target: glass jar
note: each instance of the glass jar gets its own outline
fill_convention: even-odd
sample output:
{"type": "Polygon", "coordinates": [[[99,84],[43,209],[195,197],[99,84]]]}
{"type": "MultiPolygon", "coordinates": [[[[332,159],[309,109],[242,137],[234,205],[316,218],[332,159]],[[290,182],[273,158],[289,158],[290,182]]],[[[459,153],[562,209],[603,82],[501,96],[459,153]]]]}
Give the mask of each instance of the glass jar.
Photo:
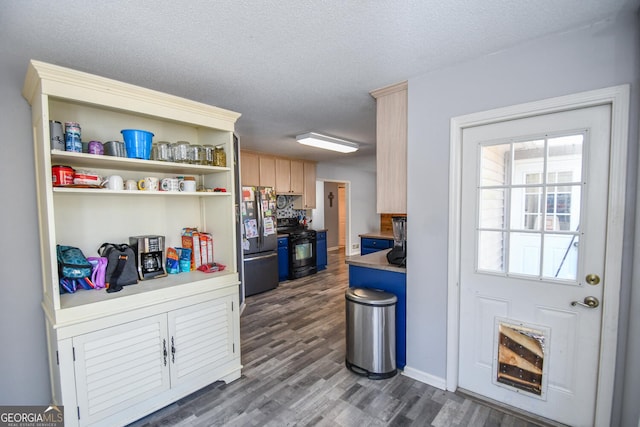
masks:
{"type": "Polygon", "coordinates": [[[186,141],[177,141],[174,152],[174,162],[183,163],[189,163],[190,151],[190,143],[186,141]]]}
{"type": "Polygon", "coordinates": [[[171,161],[170,148],[170,143],[166,141],[159,141],[154,145],[155,151],[155,160],[169,162],[167,161],[171,161]]]}
{"type": "Polygon", "coordinates": [[[191,145],[189,152],[189,163],[197,165],[201,165],[203,161],[204,157],[204,151],[202,145],[194,144],[195,145],[191,145]]]}
{"type": "Polygon", "coordinates": [[[226,154],[224,150],[224,146],[220,145],[219,145],[215,147],[214,154],[214,166],[226,167],[226,154]]]}
{"type": "Polygon", "coordinates": [[[204,160],[203,164],[207,165],[214,166],[214,152],[215,148],[214,146],[209,144],[202,145],[204,152],[203,154],[204,160]]]}
{"type": "Polygon", "coordinates": [[[175,162],[175,156],[174,158],[177,148],[177,143],[173,142],[175,143],[169,143],[169,156],[170,160],[168,161],[175,162]]]}

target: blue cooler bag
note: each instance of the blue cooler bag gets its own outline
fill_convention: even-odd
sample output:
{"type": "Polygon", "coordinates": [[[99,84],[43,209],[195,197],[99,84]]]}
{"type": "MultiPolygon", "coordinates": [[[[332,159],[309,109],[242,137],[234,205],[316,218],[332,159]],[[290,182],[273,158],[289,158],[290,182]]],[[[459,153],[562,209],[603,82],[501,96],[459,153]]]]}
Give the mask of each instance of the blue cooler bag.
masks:
{"type": "Polygon", "coordinates": [[[79,248],[69,246],[57,245],[57,258],[60,278],[79,279],[91,276],[92,270],[92,266],[79,248]]]}

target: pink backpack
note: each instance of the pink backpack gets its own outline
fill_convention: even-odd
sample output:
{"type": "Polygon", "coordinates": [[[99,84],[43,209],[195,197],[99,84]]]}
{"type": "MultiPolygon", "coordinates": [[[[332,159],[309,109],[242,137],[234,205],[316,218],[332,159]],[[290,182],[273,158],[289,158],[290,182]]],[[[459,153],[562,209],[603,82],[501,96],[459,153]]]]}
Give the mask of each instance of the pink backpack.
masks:
{"type": "Polygon", "coordinates": [[[108,261],[106,257],[88,257],[87,259],[93,267],[92,269],[91,280],[95,286],[95,289],[102,289],[106,287],[105,280],[107,264],[108,261]]]}

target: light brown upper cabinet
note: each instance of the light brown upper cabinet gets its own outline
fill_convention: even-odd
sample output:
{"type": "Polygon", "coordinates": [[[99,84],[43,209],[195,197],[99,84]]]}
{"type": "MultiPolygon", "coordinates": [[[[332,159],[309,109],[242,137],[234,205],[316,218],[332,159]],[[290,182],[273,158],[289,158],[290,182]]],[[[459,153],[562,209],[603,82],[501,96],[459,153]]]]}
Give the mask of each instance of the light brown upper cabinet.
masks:
{"type": "Polygon", "coordinates": [[[299,160],[295,160],[284,158],[276,158],[275,163],[276,171],[275,186],[277,194],[303,195],[304,190],[304,181],[303,162],[299,160]]]}
{"type": "MultiPolygon", "coordinates": [[[[290,171],[291,193],[294,194],[302,194],[305,192],[304,183],[304,172],[303,161],[299,160],[290,160],[290,171]]],[[[315,163],[314,165],[314,182],[315,180],[315,163]]]]}
{"type": "Polygon", "coordinates": [[[275,161],[275,180],[276,184],[275,187],[277,194],[286,194],[291,192],[290,177],[290,160],[282,158],[276,158],[275,161]]]}
{"type": "Polygon", "coordinates": [[[372,91],[371,95],[377,100],[377,123],[376,127],[377,141],[376,145],[377,167],[377,213],[406,213],[407,161],[407,81],[372,91]]]}
{"type": "Polygon", "coordinates": [[[259,155],[256,153],[244,151],[241,151],[241,162],[240,166],[241,170],[241,186],[260,186],[260,170],[259,155]]]}
{"type": "Polygon", "coordinates": [[[304,161],[306,162],[303,162],[304,180],[303,209],[316,209],[316,163],[304,161]]]}
{"type": "Polygon", "coordinates": [[[241,181],[241,186],[254,186],[275,187],[276,183],[276,168],[275,157],[268,155],[263,155],[260,153],[242,150],[240,155],[241,181]]]}
{"type": "Polygon", "coordinates": [[[259,155],[260,173],[260,186],[267,187],[276,187],[276,165],[274,157],[259,155]]]}
{"type": "Polygon", "coordinates": [[[295,198],[294,209],[314,209],[316,205],[316,162],[277,157],[273,155],[241,150],[241,186],[255,186],[274,187],[277,194],[287,194],[293,196],[301,196],[295,198]]]}

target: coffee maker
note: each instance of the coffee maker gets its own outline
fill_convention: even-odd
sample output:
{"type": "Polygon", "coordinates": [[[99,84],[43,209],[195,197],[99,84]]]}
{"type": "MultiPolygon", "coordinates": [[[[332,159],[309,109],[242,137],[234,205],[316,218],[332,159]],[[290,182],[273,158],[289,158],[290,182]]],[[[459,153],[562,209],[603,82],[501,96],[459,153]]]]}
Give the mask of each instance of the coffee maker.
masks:
{"type": "Polygon", "coordinates": [[[404,267],[406,266],[406,217],[394,216],[392,219],[392,225],[394,237],[394,246],[387,254],[387,259],[390,264],[392,264],[404,267]]]}
{"type": "Polygon", "coordinates": [[[165,262],[164,243],[165,239],[164,236],[154,235],[146,235],[142,236],[134,236],[129,238],[129,243],[136,253],[136,261],[139,279],[144,280],[166,276],[167,274],[164,266],[165,262]]]}

